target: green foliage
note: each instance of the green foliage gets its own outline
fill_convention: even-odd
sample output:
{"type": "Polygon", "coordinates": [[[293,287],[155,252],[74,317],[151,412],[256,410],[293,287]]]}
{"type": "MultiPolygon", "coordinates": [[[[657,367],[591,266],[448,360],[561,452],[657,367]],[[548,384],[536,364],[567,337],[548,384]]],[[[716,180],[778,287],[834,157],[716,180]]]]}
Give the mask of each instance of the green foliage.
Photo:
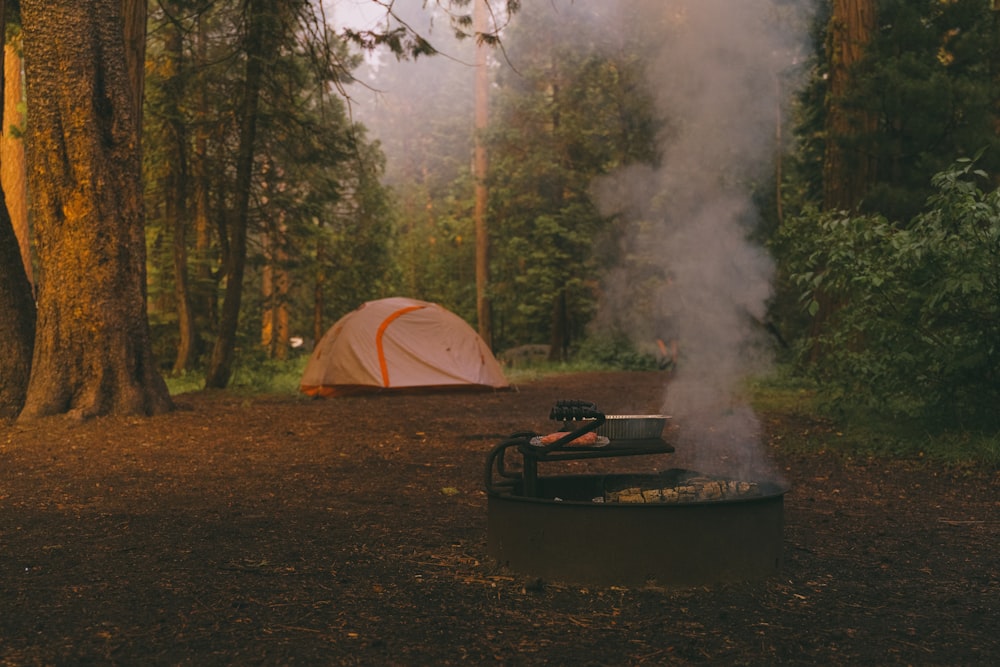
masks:
{"type": "Polygon", "coordinates": [[[184,393],[188,393],[198,391],[204,388],[204,373],[192,371],[165,377],[169,393],[173,396],[184,393]]]}
{"type": "Polygon", "coordinates": [[[435,184],[432,196],[429,184],[414,184],[396,187],[407,204],[405,216],[398,229],[399,236],[395,254],[401,275],[400,284],[403,294],[439,303],[469,322],[476,321],[475,232],[474,225],[471,175],[466,168],[450,182],[435,184]]]}
{"type": "Polygon", "coordinates": [[[892,415],[945,424],[967,424],[993,428],[1000,424],[996,407],[1000,398],[1000,191],[983,192],[975,182],[986,175],[965,159],[932,179],[937,192],[929,199],[927,209],[905,226],[895,225],[879,215],[854,216],[843,213],[811,213],[789,222],[781,238],[792,281],[799,287],[803,304],[821,325],[810,343],[809,354],[822,356],[813,369],[840,406],[864,407],[892,415]]]}
{"type": "MultiPolygon", "coordinates": [[[[823,152],[831,142],[841,143],[845,148],[864,152],[874,171],[861,210],[867,213],[879,213],[893,220],[907,220],[919,213],[921,205],[931,193],[930,179],[959,156],[972,154],[983,146],[1000,147],[995,122],[995,73],[1000,65],[995,15],[982,0],[955,0],[948,2],[912,2],[908,0],[880,0],[877,4],[878,27],[864,59],[853,71],[847,97],[838,101],[847,108],[868,114],[876,121],[871,132],[858,131],[850,136],[830,136],[825,126],[827,107],[831,102],[829,87],[829,58],[822,33],[829,26],[829,3],[820,3],[813,46],[815,53],[810,82],[797,98],[795,133],[800,145],[788,161],[788,208],[822,200],[824,184],[822,178],[823,152]]],[[[985,156],[983,164],[991,172],[1000,168],[1000,151],[994,149],[985,156]]]]}
{"type": "MultiPolygon", "coordinates": [[[[251,355],[240,356],[240,363],[234,372],[233,378],[229,386],[230,391],[255,395],[266,394],[299,395],[299,385],[308,355],[299,355],[287,360],[268,359],[262,355],[251,355]]],[[[204,389],[204,374],[199,372],[187,372],[165,379],[171,395],[194,392],[204,389]]]]}
{"type": "MultiPolygon", "coordinates": [[[[393,254],[396,240],[396,220],[388,189],[379,182],[383,167],[383,157],[377,146],[367,144],[363,128],[355,127],[350,130],[354,154],[332,167],[330,175],[336,195],[328,198],[322,214],[314,220],[318,237],[310,256],[316,263],[304,263],[298,273],[307,289],[300,293],[298,312],[309,311],[315,304],[313,300],[317,284],[322,287],[323,317],[326,326],[365,301],[392,295],[398,280],[393,254]]],[[[303,322],[299,331],[310,331],[303,322]]]]}
{"type": "Polygon", "coordinates": [[[594,179],[626,164],[655,161],[657,120],[650,92],[643,84],[641,60],[627,49],[605,52],[597,42],[601,35],[588,34],[585,27],[593,22],[586,7],[563,7],[558,13],[544,7],[526,8],[508,38],[509,53],[517,54],[512,70],[500,77],[488,142],[490,158],[489,205],[494,341],[502,348],[540,339],[564,346],[582,338],[593,315],[602,268],[597,259],[596,241],[611,223],[594,205],[590,190],[594,179]]]}
{"type": "Polygon", "coordinates": [[[769,375],[752,378],[746,387],[755,411],[767,418],[800,424],[799,428],[786,430],[781,440],[774,443],[786,452],[824,453],[849,459],[868,459],[873,458],[902,459],[956,467],[987,465],[1000,468],[1000,433],[980,432],[958,429],[929,431],[921,420],[896,419],[876,411],[861,409],[842,410],[832,419],[825,407],[823,386],[798,374],[790,367],[780,367],[769,375]]]}
{"type": "MultiPolygon", "coordinates": [[[[351,122],[344,100],[330,89],[343,90],[359,60],[322,22],[307,2],[275,3],[283,20],[296,22],[296,28],[280,31],[287,39],[266,69],[258,112],[246,271],[238,335],[242,354],[251,355],[259,348],[264,314],[281,306],[288,308],[290,333],[307,337],[367,299],[387,295],[395,281],[391,258],[395,222],[386,188],[380,182],[385,159],[360,126],[351,122]],[[266,272],[289,287],[264,295],[260,289],[266,272]]],[[[144,135],[150,318],[158,357],[166,363],[174,357],[178,339],[178,278],[187,275],[187,295],[196,329],[197,364],[204,361],[214,339],[235,196],[235,148],[239,141],[240,49],[243,16],[232,3],[198,3],[176,0],[153,9],[148,47],[144,135]]]]}
{"type": "MultiPolygon", "coordinates": [[[[992,109],[993,90],[992,81],[996,46],[995,19],[979,0],[924,4],[897,0],[879,3],[882,24],[887,27],[874,42],[856,84],[855,102],[881,115],[878,134],[868,138],[880,175],[863,203],[866,211],[877,211],[893,219],[909,219],[918,213],[920,204],[930,193],[927,186],[933,173],[946,169],[955,156],[968,155],[985,145],[998,146],[992,109]]],[[[999,154],[983,159],[995,169],[999,154]]]]}
{"type": "Polygon", "coordinates": [[[590,335],[583,340],[574,355],[574,362],[593,365],[599,368],[635,371],[657,370],[658,366],[656,358],[648,354],[638,351],[624,332],[613,334],[590,335]]]}
{"type": "Polygon", "coordinates": [[[299,355],[287,360],[279,360],[260,358],[256,363],[244,361],[235,371],[231,384],[232,389],[253,394],[271,393],[275,394],[298,395],[301,378],[309,355],[299,355]]]}

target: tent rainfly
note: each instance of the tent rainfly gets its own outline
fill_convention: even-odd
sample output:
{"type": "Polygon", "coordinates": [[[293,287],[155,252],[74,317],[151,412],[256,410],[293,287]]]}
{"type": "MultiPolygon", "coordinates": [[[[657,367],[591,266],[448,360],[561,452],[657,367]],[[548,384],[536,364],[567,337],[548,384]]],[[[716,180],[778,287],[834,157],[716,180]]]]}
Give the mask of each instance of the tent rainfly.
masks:
{"type": "Polygon", "coordinates": [[[480,336],[461,318],[437,304],[399,297],[367,302],[335,323],[317,344],[305,368],[300,384],[301,392],[315,396],[332,396],[355,392],[422,387],[475,388],[505,388],[509,386],[497,361],[480,336]]]}

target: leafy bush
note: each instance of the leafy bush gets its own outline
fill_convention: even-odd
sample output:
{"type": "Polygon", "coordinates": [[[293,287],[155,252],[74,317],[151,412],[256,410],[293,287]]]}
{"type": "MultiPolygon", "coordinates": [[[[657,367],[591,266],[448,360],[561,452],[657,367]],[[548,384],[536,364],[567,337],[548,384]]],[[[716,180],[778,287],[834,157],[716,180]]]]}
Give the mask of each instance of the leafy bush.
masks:
{"type": "Polygon", "coordinates": [[[930,432],[917,420],[889,419],[865,410],[846,412],[832,419],[823,414],[821,393],[815,383],[787,366],[777,366],[769,375],[749,377],[746,389],[756,411],[770,420],[812,424],[809,428],[788,430],[778,444],[783,452],[829,453],[851,459],[885,458],[918,461],[958,468],[985,466],[996,468],[1000,465],[1000,433],[978,433],[962,430],[930,432]]]}
{"type": "Polygon", "coordinates": [[[987,175],[976,169],[974,160],[963,160],[933,178],[935,190],[924,211],[906,225],[895,225],[879,215],[853,216],[843,212],[805,214],[783,230],[782,242],[791,261],[791,279],[799,286],[803,303],[817,319],[809,350],[816,374],[844,405],[871,407],[892,415],[931,418],[949,423],[996,427],[999,421],[996,409],[1000,395],[1000,191],[984,192],[975,183],[987,175]]]}
{"type": "Polygon", "coordinates": [[[637,350],[631,341],[623,334],[603,334],[601,335],[592,335],[584,339],[574,355],[574,360],[578,363],[590,363],[600,368],[623,370],[657,370],[657,358],[637,350]]]}

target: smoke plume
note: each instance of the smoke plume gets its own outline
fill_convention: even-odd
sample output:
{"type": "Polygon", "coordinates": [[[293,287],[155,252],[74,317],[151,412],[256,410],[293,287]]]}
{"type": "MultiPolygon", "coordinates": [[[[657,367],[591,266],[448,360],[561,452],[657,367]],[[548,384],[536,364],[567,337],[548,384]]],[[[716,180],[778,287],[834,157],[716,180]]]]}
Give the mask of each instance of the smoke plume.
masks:
{"type": "Polygon", "coordinates": [[[766,367],[768,343],[763,325],[774,266],[765,250],[748,239],[758,217],[752,198],[754,185],[771,182],[778,124],[787,94],[787,79],[805,36],[789,30],[789,14],[797,12],[793,25],[805,26],[802,9],[778,0],[621,0],[622,28],[637,36],[649,56],[648,78],[666,127],[660,139],[661,167],[628,168],[601,181],[594,189],[604,210],[627,222],[620,237],[622,263],[612,270],[604,287],[599,323],[631,333],[642,346],[675,339],[680,354],[664,400],[664,412],[673,416],[678,427],[677,450],[701,470],[744,475],[755,460],[760,427],[757,417],[740,397],[742,380],[766,367]]]}

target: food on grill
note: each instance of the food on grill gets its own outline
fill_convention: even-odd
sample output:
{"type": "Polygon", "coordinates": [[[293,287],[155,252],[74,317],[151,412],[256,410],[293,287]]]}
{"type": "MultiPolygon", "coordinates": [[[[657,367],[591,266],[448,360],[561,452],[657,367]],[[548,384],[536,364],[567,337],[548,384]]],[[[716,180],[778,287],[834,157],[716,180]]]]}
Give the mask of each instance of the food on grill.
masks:
{"type": "MultiPolygon", "coordinates": [[[[591,431],[583,434],[565,444],[575,446],[601,446],[608,443],[608,439],[597,435],[596,433],[591,431]]],[[[532,439],[532,444],[538,446],[546,446],[554,443],[561,438],[567,436],[571,432],[565,431],[560,432],[556,432],[541,436],[532,439]]]]}
{"type": "MultiPolygon", "coordinates": [[[[573,445],[594,445],[597,441],[597,434],[593,432],[588,432],[567,443],[573,445]]],[[[551,444],[557,440],[568,435],[570,432],[556,432],[547,435],[541,436],[540,440],[541,444],[546,445],[551,444]]]]}

